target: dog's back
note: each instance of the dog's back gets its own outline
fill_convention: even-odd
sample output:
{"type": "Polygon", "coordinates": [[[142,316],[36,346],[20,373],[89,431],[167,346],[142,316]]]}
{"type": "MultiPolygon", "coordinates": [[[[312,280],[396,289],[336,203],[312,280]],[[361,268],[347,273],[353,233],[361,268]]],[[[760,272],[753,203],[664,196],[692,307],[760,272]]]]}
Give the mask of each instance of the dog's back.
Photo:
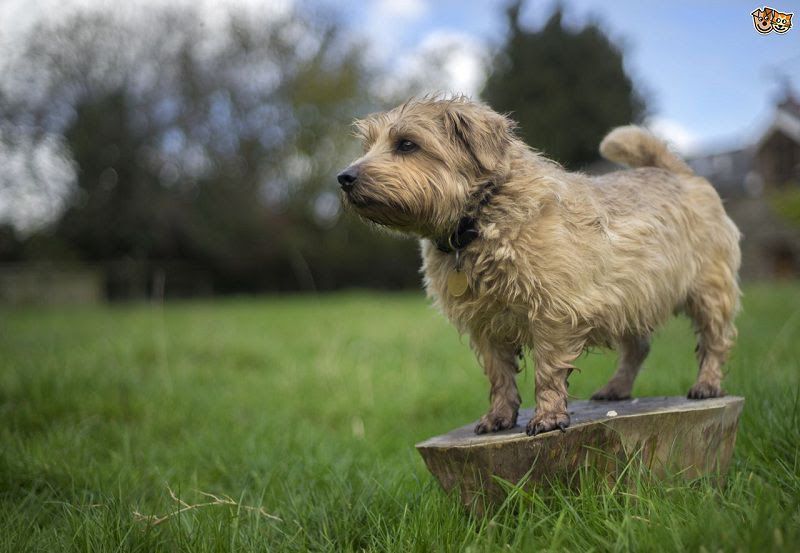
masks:
{"type": "Polygon", "coordinates": [[[702,249],[712,244],[718,255],[725,257],[734,273],[738,271],[740,259],[739,246],[740,233],[733,222],[728,218],[719,195],[707,180],[699,176],[679,157],[670,151],[664,142],[642,128],[633,125],[615,128],[600,143],[600,152],[606,159],[628,166],[630,170],[610,174],[596,179],[598,196],[603,202],[616,204],[614,208],[619,216],[624,209],[635,211],[638,219],[645,215],[659,220],[671,216],[675,225],[687,227],[690,232],[687,238],[697,242],[696,247],[702,249]]]}
{"type": "Polygon", "coordinates": [[[732,322],[739,305],[738,269],[740,264],[739,231],[727,215],[717,192],[707,180],[699,176],[661,141],[645,130],[633,125],[612,130],[600,145],[600,153],[608,159],[633,168],[594,178],[596,197],[607,212],[610,230],[619,229],[619,235],[626,238],[620,247],[637,250],[628,252],[641,281],[649,287],[659,279],[668,280],[666,288],[677,292],[675,309],[684,310],[692,317],[698,330],[719,354],[719,365],[732,344],[735,333],[732,322]],[[659,243],[659,247],[649,248],[650,241],[659,243]]]}

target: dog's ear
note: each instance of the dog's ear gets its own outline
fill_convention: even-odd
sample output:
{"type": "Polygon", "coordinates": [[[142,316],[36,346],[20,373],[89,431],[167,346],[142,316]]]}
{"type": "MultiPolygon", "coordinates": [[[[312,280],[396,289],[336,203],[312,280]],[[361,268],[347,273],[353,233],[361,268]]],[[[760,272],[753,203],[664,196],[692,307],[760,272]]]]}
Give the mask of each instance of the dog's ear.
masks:
{"type": "Polygon", "coordinates": [[[376,126],[372,117],[365,117],[367,118],[357,119],[352,124],[352,132],[355,137],[362,142],[362,146],[367,149],[376,141],[376,126]]]}
{"type": "Polygon", "coordinates": [[[444,114],[444,124],[446,132],[455,143],[466,151],[474,162],[480,172],[489,173],[495,172],[506,157],[508,149],[513,139],[513,132],[514,124],[510,119],[480,104],[467,102],[452,102],[446,108],[444,114]]]}

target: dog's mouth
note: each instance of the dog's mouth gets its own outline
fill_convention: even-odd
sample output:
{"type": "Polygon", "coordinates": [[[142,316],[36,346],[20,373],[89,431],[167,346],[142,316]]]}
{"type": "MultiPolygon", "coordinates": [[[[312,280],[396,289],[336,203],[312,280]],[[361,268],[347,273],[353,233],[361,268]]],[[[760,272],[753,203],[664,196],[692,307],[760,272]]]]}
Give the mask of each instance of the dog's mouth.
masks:
{"type": "Polygon", "coordinates": [[[372,197],[364,194],[354,189],[343,191],[344,200],[345,205],[350,207],[354,210],[361,216],[373,221],[379,213],[388,209],[383,203],[372,197]]]}
{"type": "Polygon", "coordinates": [[[350,206],[360,216],[374,223],[397,230],[402,231],[406,230],[410,225],[406,216],[406,210],[399,206],[389,204],[389,203],[364,194],[355,189],[351,189],[342,193],[345,199],[345,204],[350,206]]]}
{"type": "Polygon", "coordinates": [[[349,204],[358,209],[365,209],[379,205],[379,203],[373,199],[362,194],[352,189],[343,192],[343,194],[349,204]]]}

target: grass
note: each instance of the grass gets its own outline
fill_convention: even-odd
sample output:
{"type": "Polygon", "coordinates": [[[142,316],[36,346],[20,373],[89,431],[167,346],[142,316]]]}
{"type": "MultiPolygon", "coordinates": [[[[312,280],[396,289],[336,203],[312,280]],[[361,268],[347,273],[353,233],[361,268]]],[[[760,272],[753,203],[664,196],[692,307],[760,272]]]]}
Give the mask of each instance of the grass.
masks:
{"type": "MultiPolygon", "coordinates": [[[[655,483],[642,478],[632,491],[587,477],[579,490],[556,489],[519,493],[491,518],[470,517],[435,484],[412,444],[478,417],[486,407],[487,384],[466,343],[417,293],[401,295],[350,293],[319,297],[245,298],[221,301],[63,309],[26,308],[0,311],[0,549],[6,551],[490,551],[494,550],[637,551],[799,551],[800,543],[800,283],[747,287],[739,343],[728,366],[727,391],[747,396],[730,478],[722,491],[703,481],[655,483]]],[[[638,395],[684,394],[694,380],[693,339],[687,321],[678,319],[659,334],[634,393],[638,395]]],[[[571,393],[585,398],[613,372],[613,354],[589,354],[579,361],[582,372],[571,377],[571,393]]],[[[519,377],[526,407],[532,403],[531,365],[519,377]]]]}

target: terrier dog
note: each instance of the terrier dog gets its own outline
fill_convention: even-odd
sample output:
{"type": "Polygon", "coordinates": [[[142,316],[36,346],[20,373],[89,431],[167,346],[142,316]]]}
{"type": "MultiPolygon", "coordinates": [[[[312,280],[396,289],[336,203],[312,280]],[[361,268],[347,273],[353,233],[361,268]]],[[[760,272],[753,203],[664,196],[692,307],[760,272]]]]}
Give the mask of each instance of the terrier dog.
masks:
{"type": "Polygon", "coordinates": [[[474,429],[479,434],[515,427],[521,400],[515,381],[520,354],[528,349],[535,363],[535,412],[525,431],[530,435],[566,428],[570,420],[567,410],[567,378],[574,368],[573,362],[588,346],[616,347],[619,351],[618,369],[609,382],[592,397],[598,401],[629,398],[634,380],[647,354],[651,334],[674,313],[684,312],[692,319],[698,338],[699,374],[687,397],[697,399],[721,396],[722,367],[737,335],[733,321],[739,306],[738,268],[740,263],[739,234],[714,188],[651,134],[635,125],[616,128],[599,145],[602,156],[632,168],[596,177],[570,172],[531,149],[514,135],[515,123],[482,104],[460,97],[414,99],[388,112],[371,115],[354,123],[365,153],[338,175],[345,204],[373,223],[420,237],[425,288],[435,304],[460,331],[466,334],[490,382],[490,408],[474,429]]]}

